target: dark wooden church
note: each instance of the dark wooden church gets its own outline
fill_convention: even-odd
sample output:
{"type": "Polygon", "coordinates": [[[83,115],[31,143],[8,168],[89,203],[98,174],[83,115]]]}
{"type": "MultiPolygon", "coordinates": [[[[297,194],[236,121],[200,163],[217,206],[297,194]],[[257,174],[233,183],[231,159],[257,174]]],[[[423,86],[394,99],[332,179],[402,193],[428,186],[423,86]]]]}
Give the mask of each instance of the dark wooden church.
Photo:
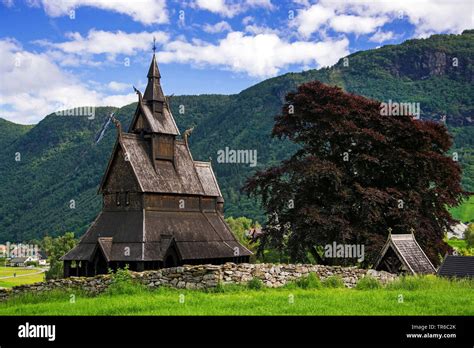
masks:
{"type": "Polygon", "coordinates": [[[251,252],[239,243],[224,220],[223,209],[224,201],[210,163],[193,160],[187,141],[187,133],[181,137],[160,84],[160,73],[154,53],[148,74],[148,83],[143,97],[138,90],[138,105],[128,132],[122,132],[118,121],[118,137],[99,189],[103,197],[103,209],[75,248],[63,256],[65,276],[90,276],[105,273],[110,269],[121,268],[128,264],[131,270],[139,271],[188,264],[236,262],[248,262],[251,252]]]}

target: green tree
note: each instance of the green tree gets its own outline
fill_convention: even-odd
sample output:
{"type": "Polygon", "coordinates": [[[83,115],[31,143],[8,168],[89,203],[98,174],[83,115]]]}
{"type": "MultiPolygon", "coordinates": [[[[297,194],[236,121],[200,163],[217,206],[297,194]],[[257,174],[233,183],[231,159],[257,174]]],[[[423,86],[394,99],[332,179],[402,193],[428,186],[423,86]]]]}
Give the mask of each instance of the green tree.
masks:
{"type": "Polygon", "coordinates": [[[464,236],[465,238],[466,244],[468,248],[474,248],[474,223],[471,223],[468,228],[465,232],[464,236]]]}
{"type": "Polygon", "coordinates": [[[253,252],[256,253],[258,243],[252,243],[250,238],[247,237],[246,232],[252,228],[259,228],[260,226],[258,222],[254,222],[250,219],[246,217],[239,217],[237,218],[229,217],[225,219],[231,230],[236,237],[240,243],[253,252]]]}
{"type": "Polygon", "coordinates": [[[56,237],[52,237],[48,236],[44,237],[40,244],[41,249],[46,252],[48,256],[48,260],[50,264],[50,269],[46,273],[46,279],[55,279],[63,277],[63,262],[59,259],[74,247],[77,243],[77,241],[74,237],[74,232],[67,232],[62,236],[56,237]]]}

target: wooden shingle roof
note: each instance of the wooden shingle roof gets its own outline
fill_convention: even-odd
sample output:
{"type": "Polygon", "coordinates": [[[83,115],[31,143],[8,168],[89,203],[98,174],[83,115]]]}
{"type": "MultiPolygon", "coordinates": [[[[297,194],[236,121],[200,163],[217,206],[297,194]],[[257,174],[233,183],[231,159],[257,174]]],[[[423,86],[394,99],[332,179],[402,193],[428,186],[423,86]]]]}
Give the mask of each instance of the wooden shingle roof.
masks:
{"type": "Polygon", "coordinates": [[[111,166],[112,162],[120,148],[127,154],[128,162],[136,178],[141,192],[160,193],[188,194],[218,197],[222,196],[220,189],[211,166],[210,162],[193,161],[190,151],[183,140],[177,139],[174,143],[175,151],[174,149],[175,158],[174,162],[163,160],[157,160],[154,165],[151,159],[151,143],[137,134],[123,133],[115,147],[108,166],[101,183],[99,191],[104,189],[111,166]]]}
{"type": "Polygon", "coordinates": [[[436,269],[416,241],[413,234],[390,234],[374,266],[375,269],[379,269],[386,255],[388,255],[389,251],[393,252],[398,258],[405,271],[412,274],[431,274],[436,273],[436,269]]]}
{"type": "Polygon", "coordinates": [[[188,260],[212,258],[231,258],[235,256],[242,256],[251,255],[250,251],[240,244],[225,223],[221,215],[215,212],[208,212],[204,213],[200,211],[189,212],[157,211],[139,211],[126,214],[115,211],[102,211],[83,237],[78,245],[63,257],[62,260],[84,260],[91,261],[98,245],[101,249],[107,261],[139,261],[162,260],[171,242],[175,243],[178,251],[184,260],[188,260]],[[123,253],[126,247],[129,254],[123,253]],[[236,247],[238,255],[235,255],[236,247]]]}
{"type": "Polygon", "coordinates": [[[474,278],[474,256],[458,256],[448,255],[445,259],[441,265],[437,273],[439,276],[452,277],[467,277],[474,278]]]}

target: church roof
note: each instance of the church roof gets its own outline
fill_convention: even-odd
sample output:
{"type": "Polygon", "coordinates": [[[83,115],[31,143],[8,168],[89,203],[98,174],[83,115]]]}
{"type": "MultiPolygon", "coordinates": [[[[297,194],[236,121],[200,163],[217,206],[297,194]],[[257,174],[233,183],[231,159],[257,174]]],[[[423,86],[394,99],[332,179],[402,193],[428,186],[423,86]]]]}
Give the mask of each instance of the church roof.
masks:
{"type": "Polygon", "coordinates": [[[148,132],[175,135],[181,135],[167,103],[164,103],[162,113],[157,113],[153,114],[149,106],[144,101],[140,100],[138,103],[136,111],[133,119],[130,125],[129,132],[132,132],[135,128],[138,117],[142,116],[145,120],[148,127],[148,132]]]}
{"type": "Polygon", "coordinates": [[[159,70],[156,60],[155,54],[153,54],[152,62],[151,62],[148,74],[147,75],[148,79],[148,83],[143,97],[147,101],[155,101],[164,102],[165,98],[161,87],[160,80],[161,76],[159,70]]]}
{"type": "MultiPolygon", "coordinates": [[[[142,192],[161,193],[188,194],[209,196],[213,196],[217,197],[222,195],[212,169],[211,164],[207,162],[193,161],[190,151],[183,140],[176,139],[174,143],[174,162],[166,160],[156,160],[154,165],[151,158],[151,146],[150,142],[136,134],[123,133],[118,141],[123,150],[128,156],[129,162],[142,192]]],[[[101,185],[101,189],[104,188],[110,167],[110,163],[101,185]]]]}
{"type": "Polygon", "coordinates": [[[237,249],[238,256],[246,256],[252,254],[249,250],[239,244],[221,216],[216,212],[188,211],[184,212],[172,211],[137,211],[124,214],[118,211],[102,211],[81,240],[79,244],[61,259],[66,260],[86,260],[91,261],[97,246],[97,241],[107,261],[139,261],[162,260],[171,242],[175,243],[177,250],[183,260],[188,260],[212,258],[233,258],[237,249]],[[129,252],[128,256],[124,251],[126,247],[129,252]]]}
{"type": "Polygon", "coordinates": [[[374,266],[375,269],[377,269],[388,250],[392,249],[398,257],[400,261],[404,266],[406,270],[413,274],[431,274],[436,272],[436,270],[415,239],[414,234],[390,234],[374,266]]]}

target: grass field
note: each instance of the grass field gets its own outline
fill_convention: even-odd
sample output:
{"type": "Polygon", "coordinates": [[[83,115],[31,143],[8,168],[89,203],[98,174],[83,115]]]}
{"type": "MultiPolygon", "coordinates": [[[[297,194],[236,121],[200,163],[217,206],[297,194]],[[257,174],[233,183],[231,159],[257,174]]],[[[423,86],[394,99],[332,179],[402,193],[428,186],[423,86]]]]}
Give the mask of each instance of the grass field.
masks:
{"type": "Polygon", "coordinates": [[[44,273],[37,273],[40,271],[37,269],[32,269],[16,267],[0,267],[0,287],[9,287],[26,284],[29,284],[42,281],[44,280],[44,273]],[[15,274],[16,272],[16,277],[11,277],[15,274]],[[8,278],[2,278],[4,277],[10,277],[8,278]]]}
{"type": "Polygon", "coordinates": [[[454,248],[458,249],[462,248],[466,248],[467,246],[467,244],[465,240],[455,239],[451,239],[447,241],[447,244],[454,248]]]}
{"type": "Polygon", "coordinates": [[[463,222],[467,222],[474,221],[474,195],[471,195],[468,200],[464,201],[461,205],[457,207],[451,208],[449,210],[453,218],[454,218],[463,222]]]}
{"type": "Polygon", "coordinates": [[[421,278],[408,277],[397,281],[384,288],[363,285],[360,289],[332,288],[322,285],[306,288],[294,284],[278,289],[265,288],[256,290],[243,286],[224,286],[215,291],[184,290],[165,288],[149,290],[137,285],[130,284],[116,288],[112,287],[109,292],[93,298],[77,292],[64,291],[45,293],[40,295],[26,294],[9,300],[0,304],[0,315],[224,315],[474,315],[474,281],[451,281],[430,276],[421,278]],[[71,293],[75,294],[75,302],[71,303],[71,293]]]}

